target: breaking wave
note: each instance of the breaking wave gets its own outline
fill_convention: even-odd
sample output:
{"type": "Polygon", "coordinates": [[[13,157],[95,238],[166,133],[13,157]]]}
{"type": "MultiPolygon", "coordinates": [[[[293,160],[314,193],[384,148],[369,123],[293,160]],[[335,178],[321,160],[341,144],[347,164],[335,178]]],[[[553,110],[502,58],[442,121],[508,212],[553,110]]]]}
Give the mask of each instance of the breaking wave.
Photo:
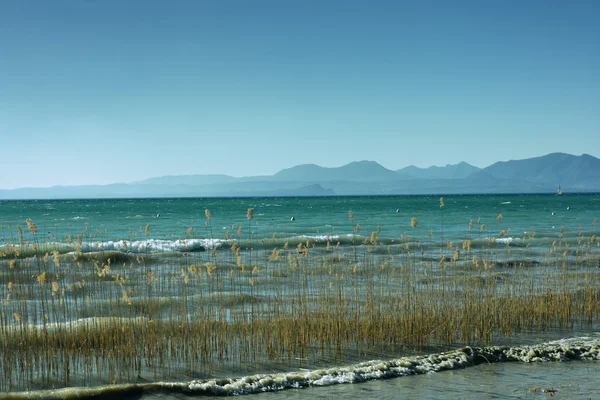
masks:
{"type": "Polygon", "coordinates": [[[242,248],[260,245],[265,248],[283,247],[286,243],[290,246],[308,242],[322,244],[329,242],[335,244],[338,240],[346,244],[351,244],[351,239],[334,235],[299,235],[285,238],[267,239],[256,238],[252,241],[245,239],[221,239],[199,238],[170,240],[158,239],[132,240],[86,241],[79,243],[49,242],[36,245],[29,244],[21,245],[16,244],[0,245],[0,253],[13,253],[17,251],[21,256],[42,255],[48,252],[57,251],[62,254],[74,252],[90,253],[108,251],[116,251],[126,253],[144,254],[148,253],[193,252],[210,250],[221,247],[231,247],[235,242],[242,248]]]}
{"type": "Polygon", "coordinates": [[[344,367],[336,367],[307,371],[270,374],[259,374],[236,378],[197,380],[186,382],[159,382],[139,384],[128,384],[104,386],[95,388],[67,388],[55,390],[13,393],[5,397],[10,399],[55,398],[67,399],[115,396],[121,397],[151,393],[181,393],[191,395],[242,395],[318,386],[325,386],[348,383],[358,383],[372,380],[393,378],[461,369],[484,363],[515,362],[561,362],[573,360],[600,360],[600,334],[595,333],[593,337],[583,337],[564,339],[534,345],[514,346],[466,347],[448,352],[420,356],[406,357],[386,361],[374,360],[344,367]]]}

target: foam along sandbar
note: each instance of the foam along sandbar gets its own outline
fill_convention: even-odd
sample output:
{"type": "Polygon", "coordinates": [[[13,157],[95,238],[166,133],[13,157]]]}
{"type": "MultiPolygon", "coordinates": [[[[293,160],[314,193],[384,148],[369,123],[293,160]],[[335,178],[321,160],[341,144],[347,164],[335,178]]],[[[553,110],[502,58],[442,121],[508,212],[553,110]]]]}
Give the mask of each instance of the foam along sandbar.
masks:
{"type": "Polygon", "coordinates": [[[564,339],[535,345],[517,346],[464,347],[453,351],[435,354],[400,358],[386,361],[374,360],[344,367],[336,367],[315,370],[273,374],[259,374],[236,378],[200,380],[194,380],[190,382],[159,382],[139,384],[125,384],[105,386],[94,388],[71,388],[43,391],[11,393],[1,397],[8,399],[77,399],[99,397],[140,395],[146,393],[182,393],[192,395],[241,395],[318,386],[326,386],[347,383],[357,383],[373,380],[440,372],[465,368],[483,363],[512,362],[542,362],[578,360],[600,360],[600,333],[594,333],[593,337],[583,337],[564,339]]]}

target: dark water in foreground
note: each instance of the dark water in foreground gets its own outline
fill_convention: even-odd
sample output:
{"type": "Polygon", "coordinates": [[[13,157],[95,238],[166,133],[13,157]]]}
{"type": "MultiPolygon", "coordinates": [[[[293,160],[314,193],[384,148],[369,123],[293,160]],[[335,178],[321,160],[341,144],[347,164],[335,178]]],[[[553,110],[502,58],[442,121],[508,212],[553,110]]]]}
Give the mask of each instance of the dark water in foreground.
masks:
{"type": "Polygon", "coordinates": [[[462,370],[446,371],[441,373],[413,376],[408,379],[379,380],[353,385],[343,385],[303,390],[292,390],[285,392],[262,394],[265,399],[366,399],[370,398],[387,399],[437,399],[444,398],[467,399],[545,399],[549,397],[560,399],[600,399],[600,386],[596,383],[600,373],[600,362],[594,362],[538,363],[482,364],[475,367],[462,370]]]}
{"type": "Polygon", "coordinates": [[[273,399],[287,398],[308,399],[348,398],[352,399],[367,398],[395,399],[402,398],[436,399],[441,398],[477,399],[544,398],[550,396],[560,398],[596,398],[600,393],[600,388],[597,384],[600,358],[600,333],[586,337],[560,340],[530,346],[506,347],[468,348],[434,355],[409,357],[387,361],[373,361],[346,367],[333,367],[325,370],[299,371],[293,373],[257,375],[227,381],[223,380],[192,381],[185,383],[155,383],[117,386],[92,389],[65,389],[53,391],[14,394],[10,398],[65,398],[106,397],[154,399],[173,399],[196,395],[211,398],[232,395],[250,394],[273,399]]]}

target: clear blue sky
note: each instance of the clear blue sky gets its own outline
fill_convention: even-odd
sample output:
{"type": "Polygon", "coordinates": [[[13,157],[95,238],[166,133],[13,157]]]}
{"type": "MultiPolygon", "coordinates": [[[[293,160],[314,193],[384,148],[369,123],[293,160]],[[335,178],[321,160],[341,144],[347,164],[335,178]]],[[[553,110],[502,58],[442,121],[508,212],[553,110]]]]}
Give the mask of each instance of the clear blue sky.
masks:
{"type": "Polygon", "coordinates": [[[0,133],[2,173],[0,188],[125,182],[169,174],[222,173],[237,176],[268,174],[303,162],[335,167],[357,160],[374,160],[393,170],[412,164],[422,167],[465,161],[482,168],[498,160],[526,158],[557,151],[600,155],[600,1],[529,0],[421,1],[197,0],[192,1],[74,0],[4,0],[0,2],[0,133]]]}

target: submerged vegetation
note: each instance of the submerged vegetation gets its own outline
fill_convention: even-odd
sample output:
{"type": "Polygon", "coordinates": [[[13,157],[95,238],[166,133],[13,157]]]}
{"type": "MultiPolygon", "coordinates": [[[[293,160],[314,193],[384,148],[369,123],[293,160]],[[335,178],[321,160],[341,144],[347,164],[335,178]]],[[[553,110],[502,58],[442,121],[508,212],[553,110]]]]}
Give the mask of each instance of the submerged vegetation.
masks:
{"type": "Polygon", "coordinates": [[[3,237],[0,249],[0,392],[80,385],[210,377],[225,369],[232,374],[264,370],[264,366],[277,364],[289,368],[317,365],[324,360],[363,359],[369,357],[390,357],[431,346],[449,348],[465,345],[487,345],[518,332],[593,326],[600,316],[600,251],[594,220],[587,231],[580,229],[576,236],[564,237],[562,228],[555,238],[541,240],[533,233],[510,241],[504,215],[500,214],[492,225],[495,234],[487,236],[488,226],[470,220],[460,243],[444,241],[444,201],[440,198],[441,234],[418,232],[418,215],[406,221],[406,232],[398,238],[387,238],[382,228],[360,237],[359,215],[349,212],[352,235],[290,240],[253,234],[254,208],[247,209],[248,227],[233,226],[218,243],[213,233],[211,211],[205,210],[206,250],[168,254],[153,252],[127,252],[127,241],[120,251],[94,251],[89,242],[101,240],[84,232],[48,243],[38,241],[36,222],[26,219],[27,232],[17,226],[16,233],[3,237]]]}

